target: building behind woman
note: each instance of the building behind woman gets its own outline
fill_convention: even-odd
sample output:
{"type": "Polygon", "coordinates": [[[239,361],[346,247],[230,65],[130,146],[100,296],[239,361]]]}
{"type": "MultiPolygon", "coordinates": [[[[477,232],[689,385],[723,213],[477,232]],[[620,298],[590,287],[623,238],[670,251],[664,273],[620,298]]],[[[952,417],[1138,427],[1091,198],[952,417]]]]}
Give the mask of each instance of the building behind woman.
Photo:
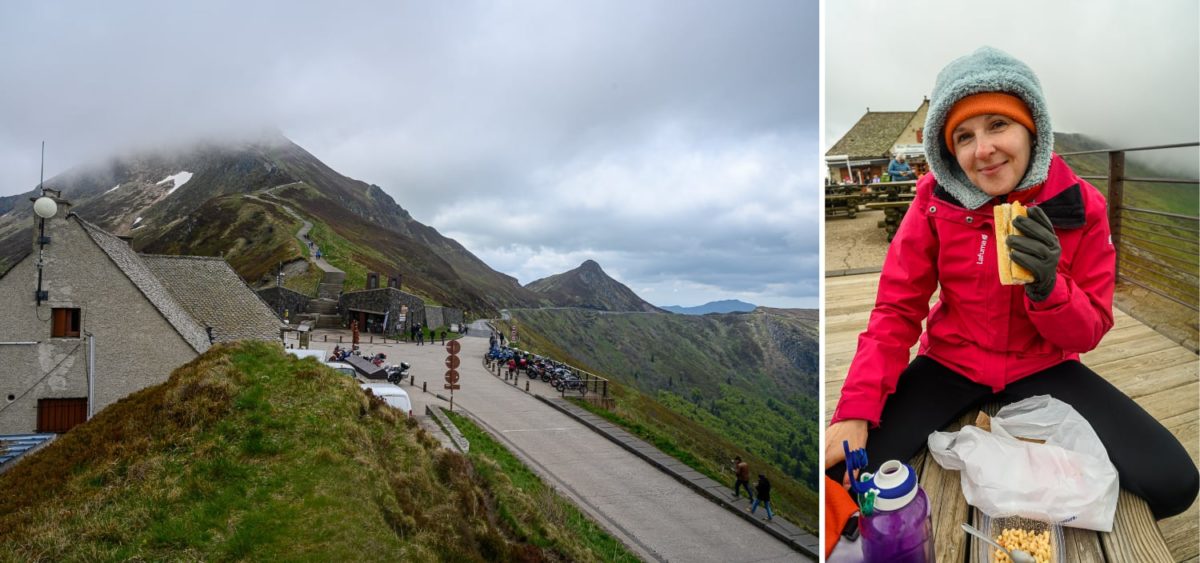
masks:
{"type": "Polygon", "coordinates": [[[1054,154],[1051,124],[1038,79],[1024,63],[987,46],[946,66],[936,79],[922,140],[931,172],[917,184],[917,195],[890,246],[881,275],[876,305],[848,373],[826,439],[827,471],[838,479],[844,439],[854,448],[866,447],[872,470],[888,459],[908,460],[924,446],[928,434],[989,401],[1006,403],[1037,395],[1050,395],[1071,405],[1092,424],[1120,475],[1121,485],[1146,500],[1158,519],[1183,512],[1196,497],[1200,477],[1188,453],[1166,429],[1128,397],[1078,361],[1079,355],[1096,347],[1113,323],[1112,302],[1115,280],[1115,260],[1103,194],[1076,175],[1062,159],[1054,154]],[[1013,223],[1022,234],[995,241],[993,206],[1018,201],[1029,207],[1029,216],[1013,223]],[[1032,272],[1034,280],[1026,285],[1000,285],[996,249],[1006,241],[1014,261],[1032,272]],[[920,338],[918,357],[909,364],[909,349],[920,338]],[[927,305],[934,291],[940,288],[939,301],[931,308],[927,305]]]}

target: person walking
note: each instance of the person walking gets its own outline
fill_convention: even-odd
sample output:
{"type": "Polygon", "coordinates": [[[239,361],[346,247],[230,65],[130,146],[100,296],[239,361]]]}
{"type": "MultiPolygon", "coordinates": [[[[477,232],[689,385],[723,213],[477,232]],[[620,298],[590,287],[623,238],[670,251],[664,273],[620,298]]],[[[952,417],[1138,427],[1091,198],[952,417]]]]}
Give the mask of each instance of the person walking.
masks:
{"type": "Polygon", "coordinates": [[[733,496],[736,498],[740,496],[740,487],[745,489],[748,499],[753,501],[754,497],[749,485],[749,477],[750,473],[748,464],[739,456],[734,458],[734,464],[735,482],[733,496]]]}
{"type": "Polygon", "coordinates": [[[767,520],[770,521],[773,519],[773,513],[770,498],[771,485],[768,479],[762,474],[758,474],[758,481],[756,485],[756,496],[752,502],[750,513],[754,514],[760,503],[764,506],[767,514],[767,520]]]}

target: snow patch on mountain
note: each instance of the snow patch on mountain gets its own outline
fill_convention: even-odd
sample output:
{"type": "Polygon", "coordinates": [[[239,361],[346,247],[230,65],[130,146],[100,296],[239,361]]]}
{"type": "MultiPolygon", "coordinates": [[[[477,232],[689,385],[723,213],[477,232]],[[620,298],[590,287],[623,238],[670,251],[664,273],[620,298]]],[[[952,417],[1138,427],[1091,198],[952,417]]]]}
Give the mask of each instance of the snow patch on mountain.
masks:
{"type": "Polygon", "coordinates": [[[169,195],[186,183],[193,177],[193,173],[185,171],[182,171],[176,174],[171,175],[156,183],[157,186],[173,180],[173,187],[168,191],[166,195],[169,195]]]}

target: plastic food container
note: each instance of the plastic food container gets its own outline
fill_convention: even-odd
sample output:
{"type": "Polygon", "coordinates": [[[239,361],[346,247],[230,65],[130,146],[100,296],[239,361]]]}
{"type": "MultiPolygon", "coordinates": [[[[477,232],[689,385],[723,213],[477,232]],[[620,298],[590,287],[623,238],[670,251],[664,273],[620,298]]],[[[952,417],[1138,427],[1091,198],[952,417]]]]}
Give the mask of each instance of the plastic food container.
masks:
{"type": "MultiPolygon", "coordinates": [[[[1045,522],[1016,516],[999,518],[992,518],[984,514],[976,527],[995,541],[1007,530],[1022,530],[1031,535],[1038,535],[1048,532],[1047,536],[1049,541],[1048,558],[1044,558],[1032,549],[1026,549],[1041,563],[1060,563],[1066,561],[1062,527],[1045,522]]],[[[1003,553],[981,540],[971,538],[974,543],[978,561],[982,561],[990,563],[1008,560],[1003,553]]]]}

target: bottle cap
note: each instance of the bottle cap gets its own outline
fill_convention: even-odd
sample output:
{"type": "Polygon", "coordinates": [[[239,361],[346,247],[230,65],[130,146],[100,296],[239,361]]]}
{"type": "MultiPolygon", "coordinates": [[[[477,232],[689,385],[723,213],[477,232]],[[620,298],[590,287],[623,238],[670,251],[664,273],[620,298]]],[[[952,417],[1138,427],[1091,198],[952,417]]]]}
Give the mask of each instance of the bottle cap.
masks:
{"type": "Polygon", "coordinates": [[[876,510],[894,511],[902,508],[911,502],[916,496],[918,489],[916,475],[911,467],[896,460],[892,460],[883,464],[872,477],[868,487],[878,492],[874,504],[876,510]]]}

